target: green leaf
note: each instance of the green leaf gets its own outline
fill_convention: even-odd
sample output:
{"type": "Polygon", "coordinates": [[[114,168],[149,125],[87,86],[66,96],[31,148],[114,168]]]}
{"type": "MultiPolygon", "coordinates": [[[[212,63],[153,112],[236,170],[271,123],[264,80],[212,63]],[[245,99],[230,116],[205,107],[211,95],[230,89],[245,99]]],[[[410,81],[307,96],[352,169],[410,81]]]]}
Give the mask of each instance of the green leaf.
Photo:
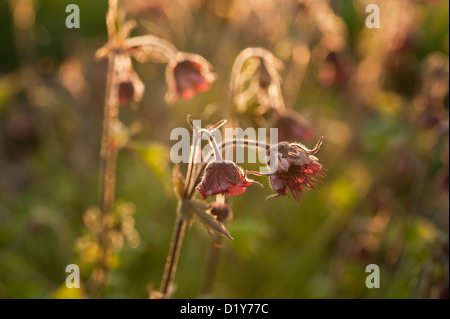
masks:
{"type": "Polygon", "coordinates": [[[206,209],[210,206],[205,204],[194,201],[188,200],[184,200],[184,206],[189,207],[192,211],[207,229],[213,233],[218,233],[234,241],[234,238],[230,235],[228,231],[222,223],[216,220],[216,217],[206,212],[206,209]]]}
{"type": "Polygon", "coordinates": [[[192,220],[193,216],[193,211],[190,206],[185,205],[185,201],[181,200],[179,200],[177,210],[178,213],[185,222],[188,223],[192,220]]]}
{"type": "Polygon", "coordinates": [[[179,199],[183,198],[185,190],[184,186],[185,182],[184,176],[181,173],[179,169],[179,165],[175,165],[172,171],[172,179],[174,186],[174,190],[176,194],[179,199]]]}

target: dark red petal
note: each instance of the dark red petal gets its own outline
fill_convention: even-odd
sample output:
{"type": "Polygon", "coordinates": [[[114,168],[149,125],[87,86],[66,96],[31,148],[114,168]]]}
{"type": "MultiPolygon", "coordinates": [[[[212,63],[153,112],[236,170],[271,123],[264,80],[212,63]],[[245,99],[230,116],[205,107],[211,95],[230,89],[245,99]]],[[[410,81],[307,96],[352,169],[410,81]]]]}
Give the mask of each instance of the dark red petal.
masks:
{"type": "Polygon", "coordinates": [[[179,93],[181,97],[181,98],[185,99],[189,99],[193,98],[196,94],[196,91],[193,89],[186,89],[179,92],[179,93]]]}
{"type": "Polygon", "coordinates": [[[197,91],[199,92],[203,92],[209,90],[211,86],[211,84],[205,81],[205,82],[195,84],[194,86],[197,91]]]}
{"type": "Polygon", "coordinates": [[[118,92],[119,105],[124,105],[130,103],[133,99],[135,92],[133,82],[129,81],[123,81],[119,83],[118,92]]]}
{"type": "Polygon", "coordinates": [[[277,175],[273,175],[269,177],[269,182],[272,189],[274,191],[281,195],[285,196],[287,193],[286,185],[285,184],[281,178],[280,179],[277,175]]]}
{"type": "Polygon", "coordinates": [[[244,171],[232,162],[224,162],[220,163],[216,162],[208,165],[202,178],[202,180],[197,189],[201,194],[203,199],[208,196],[223,193],[227,193],[231,195],[238,195],[243,193],[247,187],[251,185],[254,181],[247,180],[244,171]]]}
{"type": "Polygon", "coordinates": [[[229,188],[227,192],[230,195],[239,195],[245,192],[246,189],[249,185],[245,186],[234,186],[229,188]]]}
{"type": "Polygon", "coordinates": [[[202,69],[202,65],[194,61],[190,61],[195,68],[200,71],[202,69]]]}

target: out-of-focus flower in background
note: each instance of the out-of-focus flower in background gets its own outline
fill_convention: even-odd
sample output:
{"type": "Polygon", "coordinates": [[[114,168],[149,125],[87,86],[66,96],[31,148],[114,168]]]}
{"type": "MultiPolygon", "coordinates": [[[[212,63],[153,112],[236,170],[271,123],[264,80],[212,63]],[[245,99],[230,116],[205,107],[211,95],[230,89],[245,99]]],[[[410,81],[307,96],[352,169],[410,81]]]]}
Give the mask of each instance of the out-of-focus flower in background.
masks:
{"type": "Polygon", "coordinates": [[[211,71],[212,66],[205,59],[198,55],[183,53],[179,53],[177,58],[167,65],[166,73],[166,77],[168,89],[168,92],[166,96],[167,101],[174,102],[181,98],[182,99],[190,99],[200,92],[208,91],[216,76],[211,71]]]}

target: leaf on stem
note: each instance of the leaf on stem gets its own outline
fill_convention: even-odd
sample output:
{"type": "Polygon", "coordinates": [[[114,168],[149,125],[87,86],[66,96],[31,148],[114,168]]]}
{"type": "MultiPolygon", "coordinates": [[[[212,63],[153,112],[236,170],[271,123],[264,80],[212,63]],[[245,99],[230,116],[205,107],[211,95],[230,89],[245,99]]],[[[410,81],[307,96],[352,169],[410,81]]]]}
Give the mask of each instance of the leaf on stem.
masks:
{"type": "Polygon", "coordinates": [[[206,228],[211,234],[217,233],[226,237],[234,241],[234,238],[230,235],[228,231],[225,227],[221,222],[217,221],[216,217],[206,212],[209,207],[209,205],[194,201],[190,200],[183,200],[184,206],[191,208],[190,209],[200,221],[206,228]]]}
{"type": "Polygon", "coordinates": [[[174,186],[174,189],[175,193],[180,200],[183,196],[185,191],[184,185],[185,183],[185,179],[184,177],[181,173],[179,169],[179,165],[175,165],[172,171],[172,178],[174,186]]]}
{"type": "Polygon", "coordinates": [[[187,205],[186,206],[185,200],[179,200],[178,203],[177,212],[182,219],[188,224],[192,221],[193,215],[194,212],[192,208],[187,205]]]}

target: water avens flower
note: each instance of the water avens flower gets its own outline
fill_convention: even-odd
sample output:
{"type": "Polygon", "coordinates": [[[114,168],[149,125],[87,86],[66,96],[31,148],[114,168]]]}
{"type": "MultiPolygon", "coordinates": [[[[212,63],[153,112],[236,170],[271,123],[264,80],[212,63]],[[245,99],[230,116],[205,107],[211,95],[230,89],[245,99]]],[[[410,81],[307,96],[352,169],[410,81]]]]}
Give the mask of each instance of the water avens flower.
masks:
{"type": "Polygon", "coordinates": [[[204,199],[211,195],[221,194],[238,195],[244,193],[247,187],[253,184],[260,184],[258,182],[251,180],[246,177],[246,172],[236,164],[234,162],[225,160],[220,162],[216,161],[208,164],[200,183],[197,188],[201,195],[203,200],[204,199]]]}
{"type": "Polygon", "coordinates": [[[116,57],[115,70],[118,79],[117,82],[118,99],[119,105],[125,105],[134,102],[138,102],[141,100],[145,90],[145,86],[137,74],[134,70],[132,65],[131,58],[127,55],[121,54],[116,57]]]}
{"type": "Polygon", "coordinates": [[[311,138],[313,134],[306,120],[296,112],[291,112],[286,111],[279,114],[277,113],[275,116],[275,122],[273,127],[278,128],[278,141],[287,141],[289,142],[299,140],[307,140],[311,138]]]}
{"type": "Polygon", "coordinates": [[[300,144],[295,143],[281,142],[269,148],[267,155],[269,159],[268,164],[272,169],[270,173],[248,172],[257,175],[269,176],[269,185],[277,193],[266,198],[269,199],[287,195],[289,189],[295,200],[300,201],[305,190],[316,189],[315,182],[320,181],[316,178],[324,177],[325,170],[314,155],[319,149],[322,142],[322,137],[316,145],[314,149],[310,150],[300,144]],[[275,162],[271,166],[271,161],[275,162]]]}
{"type": "Polygon", "coordinates": [[[170,102],[175,102],[180,99],[191,99],[199,92],[203,92],[209,90],[216,76],[211,71],[211,66],[208,61],[196,54],[190,54],[179,52],[177,58],[177,59],[168,64],[166,70],[166,76],[168,88],[168,92],[165,98],[170,102]]]}

